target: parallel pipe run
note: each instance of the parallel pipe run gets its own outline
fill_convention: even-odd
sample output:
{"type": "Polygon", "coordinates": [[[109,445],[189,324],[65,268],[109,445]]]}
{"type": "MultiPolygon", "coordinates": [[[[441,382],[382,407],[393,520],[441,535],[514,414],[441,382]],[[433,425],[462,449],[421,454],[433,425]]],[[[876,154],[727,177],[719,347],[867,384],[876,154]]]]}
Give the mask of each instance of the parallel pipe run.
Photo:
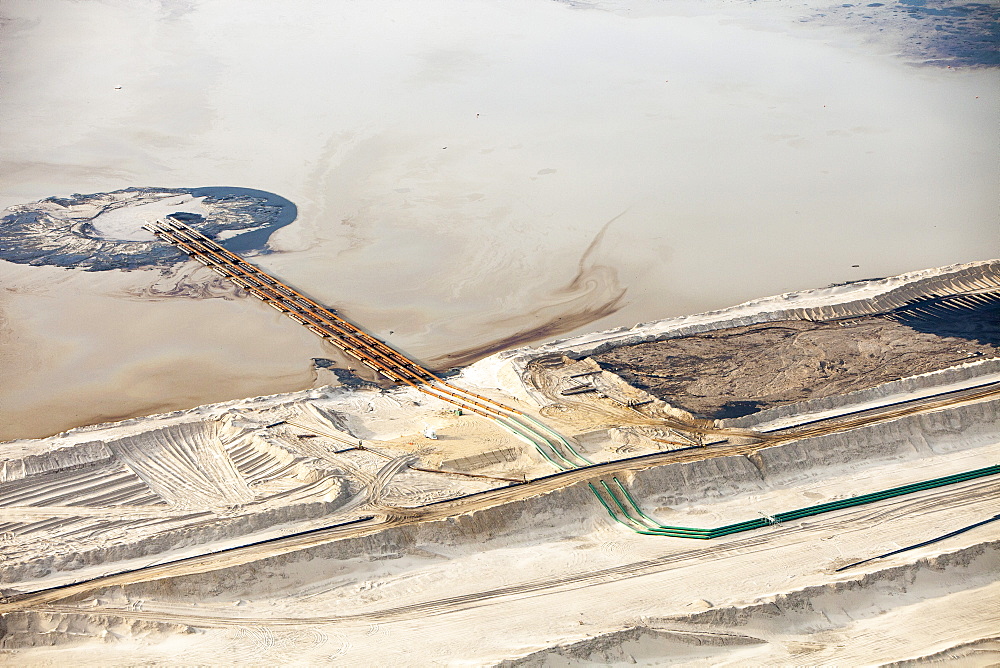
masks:
{"type": "Polygon", "coordinates": [[[490,399],[447,383],[391,347],[364,332],[335,313],[252,265],[199,232],[179,221],[170,219],[143,226],[158,237],[175,245],[198,261],[333,344],[393,381],[404,383],[426,394],[492,420],[538,450],[546,460],[563,471],[591,464],[562,436],[524,413],[490,399]]]}
{"type": "Polygon", "coordinates": [[[370,342],[376,340],[366,335],[358,336],[359,330],[324,308],[274,279],[201,235],[197,239],[193,230],[188,234],[175,223],[176,230],[161,230],[161,235],[204,262],[207,256],[212,259],[211,268],[231,280],[237,279],[250,280],[249,292],[304,325],[318,335],[350,353],[371,368],[395,380],[414,386],[426,380],[428,373],[424,370],[402,362],[396,352],[386,346],[373,346],[370,342]],[[288,294],[283,294],[279,289],[284,289],[288,294]],[[391,354],[386,355],[386,348],[391,354]]]}
{"type": "MultiPolygon", "coordinates": [[[[146,227],[156,234],[176,245],[238,284],[245,284],[248,278],[253,281],[251,293],[308,327],[312,325],[318,328],[330,327],[338,334],[354,340],[349,341],[333,340],[340,346],[363,361],[372,363],[376,370],[394,380],[413,385],[434,383],[433,392],[444,394],[491,412],[502,412],[520,416],[524,415],[516,410],[482,396],[454,386],[439,379],[435,375],[387,345],[364,332],[345,320],[233,254],[198,232],[179,222],[170,221],[171,228],[146,227]],[[207,262],[206,255],[214,261],[207,262]]],[[[310,329],[324,338],[329,338],[328,333],[310,329]]]]}
{"type": "Polygon", "coordinates": [[[617,478],[612,478],[623,496],[619,497],[613,486],[604,481],[599,481],[604,493],[592,483],[587,484],[614,520],[644,535],[658,535],[683,538],[710,539],[760,528],[824,513],[872,503],[896,497],[989,476],[1000,474],[1000,464],[982,468],[831,502],[809,506],[764,517],[712,528],[681,527],[658,524],[646,515],[617,478]]]}
{"type": "MultiPolygon", "coordinates": [[[[428,395],[489,419],[536,449],[544,459],[562,472],[594,465],[559,433],[523,412],[446,382],[401,353],[340,317],[335,313],[271,276],[180,221],[169,219],[143,226],[157,237],[177,246],[196,260],[354,357],[375,371],[394,381],[406,384],[428,395]]],[[[708,539],[764,527],[781,522],[881,500],[980,477],[1000,473],[1000,466],[994,466],[843,500],[822,504],[710,529],[661,525],[647,515],[617,477],[587,485],[613,520],[640,534],[684,538],[708,539]]]]}

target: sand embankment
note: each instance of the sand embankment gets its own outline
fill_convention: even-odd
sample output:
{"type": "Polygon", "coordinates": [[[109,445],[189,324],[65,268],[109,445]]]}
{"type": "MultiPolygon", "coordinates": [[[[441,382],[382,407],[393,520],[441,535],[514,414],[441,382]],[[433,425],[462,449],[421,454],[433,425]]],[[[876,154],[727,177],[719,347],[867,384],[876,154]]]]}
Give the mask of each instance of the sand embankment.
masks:
{"type": "Polygon", "coordinates": [[[593,355],[620,346],[692,335],[723,329],[784,320],[828,320],[866,316],[891,311],[920,299],[962,294],[975,291],[1000,289],[1000,260],[989,260],[912,272],[891,277],[784,294],[746,302],[726,309],[623,327],[555,341],[533,348],[519,349],[498,354],[502,358],[517,358],[552,353],[560,353],[575,356],[593,355]]]}
{"type": "Polygon", "coordinates": [[[875,387],[834,396],[808,400],[764,410],[743,417],[717,420],[718,425],[727,428],[755,429],[785,422],[793,418],[797,421],[817,418],[828,412],[833,413],[848,406],[854,408],[880,405],[926,394],[929,390],[938,391],[953,386],[959,387],[1000,380],[1000,358],[971,362],[938,371],[908,377],[882,384],[875,387]]]}
{"type": "Polygon", "coordinates": [[[62,447],[35,455],[30,454],[19,458],[5,458],[0,461],[0,482],[5,483],[56,470],[63,470],[107,462],[114,456],[104,442],[98,440],[62,447]]]}
{"type": "Polygon", "coordinates": [[[912,659],[930,660],[935,653],[949,650],[948,657],[976,665],[997,659],[995,618],[989,610],[964,607],[963,603],[981,598],[987,589],[997,590],[995,574],[1000,567],[1000,541],[992,541],[850,578],[764,598],[745,606],[723,606],[692,615],[646,619],[644,624],[539,651],[497,664],[504,668],[530,668],[554,665],[574,666],[658,663],[668,656],[672,663],[709,663],[715,665],[859,665],[901,659],[894,651],[912,644],[913,637],[926,634],[928,641],[912,659]],[[951,619],[932,621],[950,605],[951,619]]]}
{"type": "Polygon", "coordinates": [[[4,484],[0,492],[0,530],[8,539],[0,577],[7,587],[44,586],[38,582],[46,577],[79,571],[94,576],[93,569],[115,571],[116,563],[208,543],[248,540],[255,533],[277,525],[325,517],[341,508],[352,492],[341,471],[322,461],[294,453],[228,422],[190,420],[101,441],[90,441],[3,461],[4,484]]]}
{"type": "MultiPolygon", "coordinates": [[[[681,509],[691,505],[736,500],[779,490],[804,487],[832,474],[863,477],[866,470],[976,448],[996,442],[995,425],[1000,418],[1000,401],[991,401],[925,415],[917,415],[846,432],[814,439],[790,442],[766,448],[751,457],[732,456],[623,472],[618,474],[649,510],[662,505],[681,509]]],[[[355,560],[392,560],[427,549],[463,552],[501,548],[583,534],[609,521],[584,480],[560,489],[510,503],[503,503],[445,519],[386,529],[360,537],[344,539],[210,573],[187,575],[124,587],[130,598],[192,596],[207,589],[221,588],[233,596],[260,596],[271,591],[269,582],[246,577],[262,570],[284,570],[308,564],[317,569],[355,560]]],[[[783,502],[809,506],[809,497],[792,498],[783,502]]],[[[912,483],[931,476],[922,470],[912,472],[912,483]]],[[[865,492],[883,488],[876,479],[865,492]]]]}

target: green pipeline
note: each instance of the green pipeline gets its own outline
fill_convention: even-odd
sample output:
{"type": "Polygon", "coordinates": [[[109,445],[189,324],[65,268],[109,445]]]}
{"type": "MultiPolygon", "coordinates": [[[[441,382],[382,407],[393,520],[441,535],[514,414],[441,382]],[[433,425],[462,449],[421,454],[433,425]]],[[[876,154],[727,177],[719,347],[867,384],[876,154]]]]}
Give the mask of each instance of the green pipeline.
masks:
{"type": "Polygon", "coordinates": [[[806,507],[769,516],[708,529],[703,528],[668,526],[659,524],[645,514],[621,482],[615,477],[613,486],[602,480],[599,488],[588,482],[589,487],[613,519],[640,534],[695,539],[709,539],[765,527],[771,525],[841,509],[868,504],[887,499],[992,475],[1000,474],[1000,464],[961,473],[888,489],[855,497],[806,507]]]}

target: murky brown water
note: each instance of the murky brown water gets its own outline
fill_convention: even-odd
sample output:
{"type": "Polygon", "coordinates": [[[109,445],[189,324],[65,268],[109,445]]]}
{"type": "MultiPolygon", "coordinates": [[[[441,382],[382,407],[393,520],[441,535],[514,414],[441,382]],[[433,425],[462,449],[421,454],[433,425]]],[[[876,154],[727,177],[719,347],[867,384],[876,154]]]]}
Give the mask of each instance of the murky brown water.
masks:
{"type": "MultiPolygon", "coordinates": [[[[135,185],[168,186],[233,185],[274,191],[299,205],[299,220],[273,236],[275,254],[258,259],[262,266],[422,360],[445,367],[518,343],[727,306],[759,296],[997,255],[998,87],[997,71],[914,67],[844,32],[799,28],[779,5],[768,5],[763,19],[719,5],[676,5],[678,16],[587,10],[540,0],[503,3],[458,3],[195,2],[148,5],[10,3],[2,47],[2,207],[56,194],[99,192],[135,185]]],[[[3,351],[0,355],[0,438],[43,434],[77,424],[310,385],[310,357],[329,355],[308,333],[256,303],[175,298],[155,301],[121,297],[125,284],[138,291],[153,275],[63,277],[60,269],[8,267],[3,268],[3,351]]]]}

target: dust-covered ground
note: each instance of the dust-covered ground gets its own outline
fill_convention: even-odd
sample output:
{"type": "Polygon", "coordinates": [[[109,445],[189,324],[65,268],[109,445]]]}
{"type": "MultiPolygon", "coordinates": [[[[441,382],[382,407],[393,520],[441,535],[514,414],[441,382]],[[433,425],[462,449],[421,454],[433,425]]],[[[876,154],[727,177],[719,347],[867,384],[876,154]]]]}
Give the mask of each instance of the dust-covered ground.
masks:
{"type": "Polygon", "coordinates": [[[963,361],[1000,356],[1000,308],[993,302],[981,306],[920,317],[911,310],[895,319],[880,317],[856,318],[834,322],[781,321],[724,329],[697,335],[620,347],[593,357],[603,368],[616,373],[633,385],[701,417],[720,419],[737,417],[768,408],[809,399],[826,397],[868,388],[908,376],[946,368],[963,361]]]}

